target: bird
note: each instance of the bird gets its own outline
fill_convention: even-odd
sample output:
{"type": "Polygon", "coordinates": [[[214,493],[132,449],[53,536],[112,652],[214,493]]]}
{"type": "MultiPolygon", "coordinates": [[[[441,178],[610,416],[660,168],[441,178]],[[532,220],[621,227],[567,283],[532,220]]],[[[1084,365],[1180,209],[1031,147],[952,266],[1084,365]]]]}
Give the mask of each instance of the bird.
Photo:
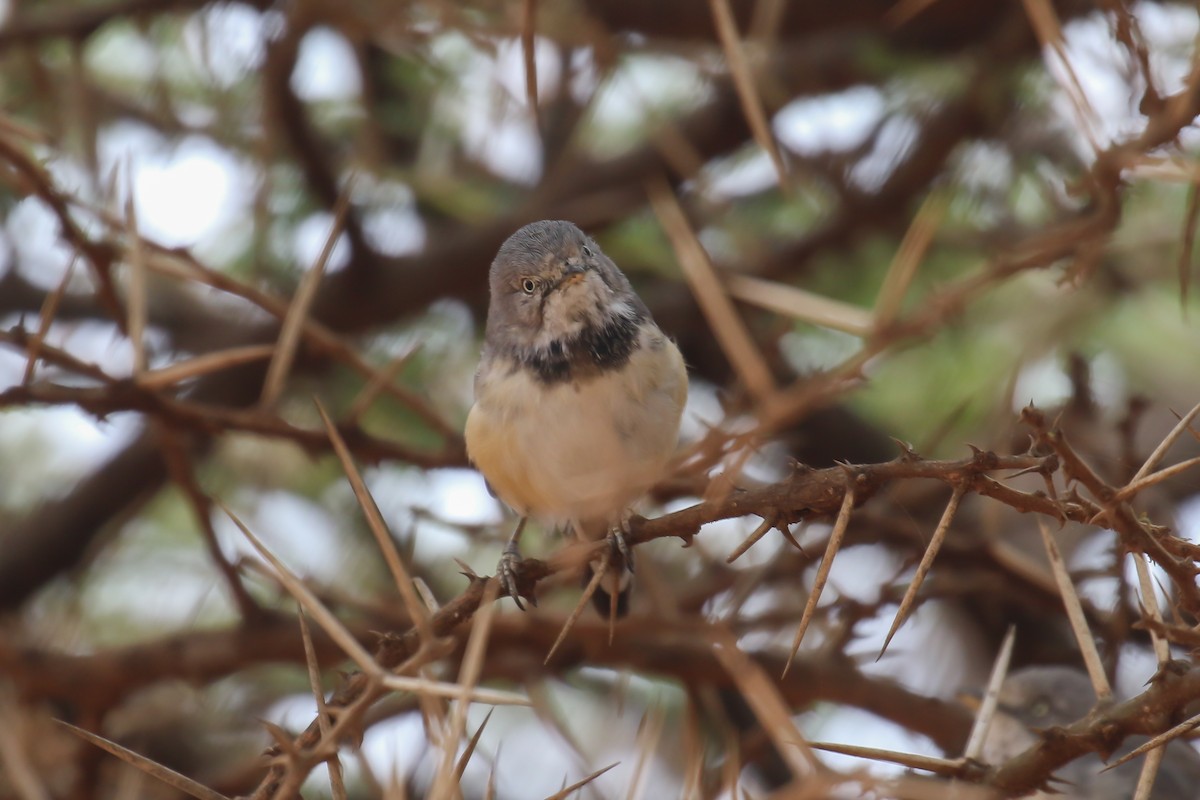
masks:
{"type": "Polygon", "coordinates": [[[619,615],[627,611],[633,556],[627,541],[632,505],[660,479],[675,451],[688,388],[687,368],[676,344],[660,329],[622,271],[579,226],[564,220],[544,220],[521,227],[502,244],[489,269],[489,300],[481,358],[474,380],[475,399],[467,418],[464,433],[468,457],[484,477],[490,490],[519,517],[497,567],[501,589],[523,609],[517,579],[520,537],[528,517],[574,533],[585,541],[609,540],[608,564],[614,566],[592,599],[599,610],[619,615]]]}
{"type": "MultiPolygon", "coordinates": [[[[1082,670],[1066,666],[1037,665],[1014,671],[1003,681],[998,697],[997,713],[984,740],[982,759],[989,764],[998,765],[1012,758],[1040,741],[1039,731],[1058,726],[1066,726],[1086,717],[1097,701],[1090,679],[1082,670]]],[[[1133,797],[1142,765],[1141,757],[1104,772],[1106,764],[1098,754],[1090,753],[1072,761],[1057,772],[1054,791],[1035,793],[1032,797],[1048,800],[1126,800],[1133,797]]],[[[1200,754],[1185,742],[1175,741],[1167,745],[1150,797],[1154,800],[1195,800],[1200,782],[1200,754]]],[[[1112,756],[1113,761],[1143,744],[1148,738],[1135,736],[1127,738],[1112,756]]]]}

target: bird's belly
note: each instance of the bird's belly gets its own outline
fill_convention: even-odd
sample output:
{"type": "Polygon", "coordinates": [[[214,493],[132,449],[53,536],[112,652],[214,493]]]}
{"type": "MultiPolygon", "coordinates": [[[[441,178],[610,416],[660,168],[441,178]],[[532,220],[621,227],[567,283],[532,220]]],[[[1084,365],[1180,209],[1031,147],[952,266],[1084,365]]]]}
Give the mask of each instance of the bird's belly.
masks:
{"type": "Polygon", "coordinates": [[[580,382],[541,383],[525,368],[499,370],[484,382],[467,424],[468,452],[499,497],[518,513],[557,522],[612,521],[658,479],[675,448],[686,385],[686,373],[673,344],[662,350],[638,352],[625,367],[605,372],[580,382]]]}

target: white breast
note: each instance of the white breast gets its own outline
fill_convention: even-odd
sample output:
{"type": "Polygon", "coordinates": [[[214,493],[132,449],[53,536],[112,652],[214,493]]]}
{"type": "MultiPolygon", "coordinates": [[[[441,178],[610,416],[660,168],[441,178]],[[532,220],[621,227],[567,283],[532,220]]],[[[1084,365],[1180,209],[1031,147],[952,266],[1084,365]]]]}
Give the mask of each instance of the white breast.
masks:
{"type": "Polygon", "coordinates": [[[467,421],[466,437],[469,454],[501,499],[519,514],[535,516],[555,523],[600,521],[611,523],[658,479],[676,447],[679,422],[686,394],[686,372],[678,349],[652,325],[644,327],[638,348],[625,365],[578,382],[541,383],[527,370],[506,362],[495,362],[478,380],[476,402],[467,421]]]}

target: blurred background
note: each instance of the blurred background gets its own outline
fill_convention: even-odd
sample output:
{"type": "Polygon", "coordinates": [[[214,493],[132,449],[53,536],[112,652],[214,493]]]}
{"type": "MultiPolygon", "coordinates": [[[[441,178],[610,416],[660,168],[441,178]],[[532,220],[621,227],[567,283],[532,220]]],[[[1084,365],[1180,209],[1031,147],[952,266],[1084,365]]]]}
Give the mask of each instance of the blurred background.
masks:
{"type": "MultiPolygon", "coordinates": [[[[641,509],[649,517],[694,506],[721,486],[755,487],[840,463],[880,464],[912,450],[929,459],[970,459],[973,447],[1009,456],[1028,452],[1035,437],[1018,413],[1034,403],[1105,482],[1123,486],[1200,395],[1200,334],[1194,247],[1200,180],[1200,16],[1194,3],[951,0],[447,2],[206,2],[202,0],[7,1],[0,15],[0,798],[170,797],[174,792],[53,725],[60,718],[121,743],[230,797],[262,786],[268,723],[296,735],[317,716],[291,595],[214,499],[228,506],[369,647],[377,631],[405,632],[412,622],[323,427],[313,397],[336,419],[396,545],[434,608],[466,590],[463,568],[490,575],[514,521],[468,464],[461,439],[483,330],[488,265],[503,240],[525,222],[551,217],[583,226],[624,270],[688,362],[692,381],[679,465],[641,509]]],[[[725,559],[764,519],[738,516],[706,524],[689,549],[666,537],[641,546],[634,613],[605,648],[606,627],[588,611],[550,667],[541,662],[579,592],[573,575],[543,583],[540,609],[525,616],[499,602],[480,682],[529,694],[534,707],[498,707],[461,776],[463,797],[543,798],[615,761],[580,797],[763,796],[791,778],[728,671],[695,656],[719,627],[777,681],[831,531],[831,510],[778,509],[799,550],[773,529],[734,562],[725,559]]],[[[855,511],[795,667],[775,688],[806,738],[958,757],[971,719],[953,694],[984,681],[1005,630],[1016,625],[1015,663],[1082,664],[1031,513],[968,490],[910,618],[876,661],[899,601],[951,495],[950,470],[936,478],[889,480],[855,511]]],[[[1118,695],[1136,694],[1157,668],[1124,539],[1108,529],[1044,516],[1063,549],[1118,695]]],[[[375,702],[340,752],[348,797],[426,797],[449,741],[440,704],[398,692],[375,702]]],[[[1200,472],[1184,470],[1132,499],[1135,514],[1189,560],[1200,531],[1200,472]]],[[[898,766],[822,754],[844,781],[829,796],[894,796],[872,781],[901,774],[898,766]]],[[[1166,616],[1183,630],[1196,621],[1170,573],[1155,572],[1166,616]]],[[[461,625],[426,674],[454,680],[471,625],[461,625]]],[[[327,690],[344,684],[345,653],[322,633],[316,643],[327,690]]],[[[305,771],[305,797],[337,796],[324,766],[305,771]]],[[[1200,453],[1194,432],[1166,453],[1164,467],[1200,453]]],[[[1026,492],[1047,491],[1046,480],[1009,473],[992,476],[1026,492]]],[[[525,554],[543,557],[563,545],[534,529],[525,554]]],[[[465,718],[468,739],[490,710],[474,703],[465,718]]],[[[1072,487],[1061,473],[1049,483],[1065,500],[1072,487]]],[[[1183,659],[1194,642],[1180,633],[1173,654],[1183,659]]]]}

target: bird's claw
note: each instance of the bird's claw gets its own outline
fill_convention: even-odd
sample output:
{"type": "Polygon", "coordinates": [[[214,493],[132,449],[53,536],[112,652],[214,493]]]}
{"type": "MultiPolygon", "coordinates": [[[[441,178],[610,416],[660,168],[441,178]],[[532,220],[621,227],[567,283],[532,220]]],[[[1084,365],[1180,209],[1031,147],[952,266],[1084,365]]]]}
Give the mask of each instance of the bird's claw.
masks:
{"type": "MultiPolygon", "coordinates": [[[[505,548],[500,559],[497,570],[497,577],[504,593],[513,599],[518,608],[524,612],[525,608],[522,602],[522,597],[518,583],[519,566],[523,560],[518,547],[515,542],[510,542],[505,548]]],[[[527,598],[531,604],[536,606],[536,602],[531,598],[527,598]]]]}
{"type": "Polygon", "coordinates": [[[629,573],[635,573],[633,551],[627,540],[626,536],[629,532],[627,522],[622,522],[621,527],[611,529],[607,536],[610,552],[619,555],[629,573]]]}

